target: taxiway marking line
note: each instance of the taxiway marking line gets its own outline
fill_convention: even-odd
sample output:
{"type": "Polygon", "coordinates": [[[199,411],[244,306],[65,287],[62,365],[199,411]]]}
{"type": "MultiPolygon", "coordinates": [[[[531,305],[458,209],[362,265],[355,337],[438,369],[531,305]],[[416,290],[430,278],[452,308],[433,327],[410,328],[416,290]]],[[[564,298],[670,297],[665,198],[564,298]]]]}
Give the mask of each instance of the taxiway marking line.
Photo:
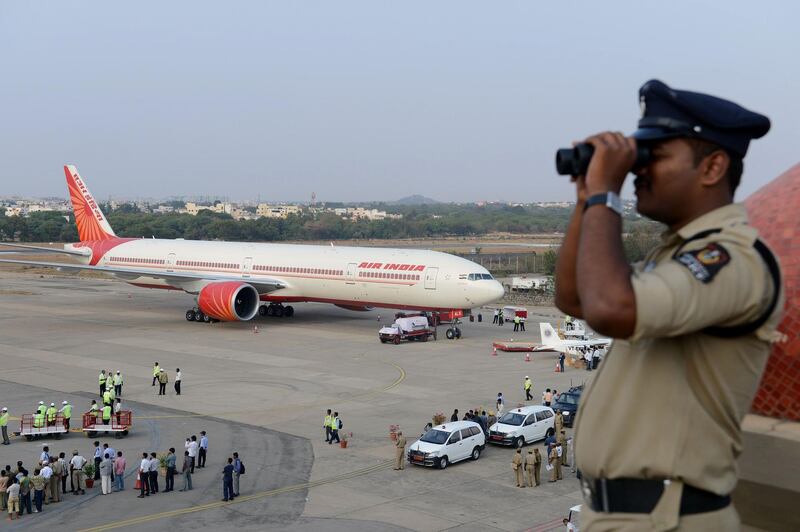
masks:
{"type": "MultiPolygon", "coordinates": [[[[285,411],[288,407],[295,408],[308,408],[328,405],[331,400],[326,400],[313,403],[309,403],[294,405],[283,405],[279,408],[244,411],[209,413],[170,414],[143,416],[136,416],[136,419],[149,420],[202,417],[218,417],[222,418],[233,415],[242,414],[263,414],[270,411],[285,411]]],[[[346,401],[351,401],[371,397],[388,391],[398,386],[406,379],[407,373],[402,367],[395,363],[382,361],[383,362],[394,367],[399,373],[398,377],[391,383],[383,387],[359,392],[350,396],[346,401]]]]}
{"type": "Polygon", "coordinates": [[[129,519],[82,530],[78,532],[98,532],[136,525],[160,519],[179,516],[201,511],[228,506],[245,502],[323,485],[340,481],[387,469],[393,464],[395,460],[387,460],[372,466],[333,477],[298,484],[238,497],[232,501],[217,501],[209,503],[129,519]]]}

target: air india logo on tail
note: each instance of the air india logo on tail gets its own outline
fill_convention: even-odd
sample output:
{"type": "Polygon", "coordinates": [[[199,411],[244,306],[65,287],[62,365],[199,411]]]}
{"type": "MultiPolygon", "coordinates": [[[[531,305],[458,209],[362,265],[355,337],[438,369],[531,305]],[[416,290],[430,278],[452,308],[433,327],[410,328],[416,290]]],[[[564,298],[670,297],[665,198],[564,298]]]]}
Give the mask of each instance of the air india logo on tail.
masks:
{"type": "Polygon", "coordinates": [[[74,166],[66,165],[64,169],[80,240],[85,241],[93,241],[114,238],[115,235],[98,205],[74,166]]]}

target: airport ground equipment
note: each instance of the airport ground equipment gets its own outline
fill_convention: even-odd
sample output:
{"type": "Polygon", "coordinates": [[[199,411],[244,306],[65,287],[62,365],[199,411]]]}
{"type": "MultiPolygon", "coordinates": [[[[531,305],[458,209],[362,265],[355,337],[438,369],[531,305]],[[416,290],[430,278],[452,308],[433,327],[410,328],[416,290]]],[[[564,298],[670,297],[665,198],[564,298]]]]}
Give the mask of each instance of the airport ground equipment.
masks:
{"type": "Polygon", "coordinates": [[[43,420],[43,426],[39,427],[35,426],[33,414],[23,414],[20,421],[20,436],[24,436],[29,442],[37,438],[48,437],[53,437],[60,440],[62,434],[68,433],[64,423],[64,419],[62,414],[57,414],[54,423],[50,424],[43,420]]]}
{"type": "Polygon", "coordinates": [[[88,438],[93,438],[100,434],[111,435],[115,435],[115,437],[120,438],[127,435],[132,425],[132,412],[128,410],[123,410],[118,413],[112,413],[111,419],[108,424],[104,424],[102,418],[100,411],[88,412],[83,414],[83,423],[82,428],[88,438]]]}
{"type": "Polygon", "coordinates": [[[378,335],[381,343],[391,343],[398,344],[402,341],[427,341],[431,337],[436,338],[436,329],[429,326],[428,318],[424,316],[414,316],[410,317],[403,317],[397,318],[393,324],[389,326],[380,328],[378,335]]]}
{"type": "Polygon", "coordinates": [[[500,351],[509,352],[531,352],[535,351],[536,343],[525,341],[503,340],[493,341],[493,347],[500,351]]]}

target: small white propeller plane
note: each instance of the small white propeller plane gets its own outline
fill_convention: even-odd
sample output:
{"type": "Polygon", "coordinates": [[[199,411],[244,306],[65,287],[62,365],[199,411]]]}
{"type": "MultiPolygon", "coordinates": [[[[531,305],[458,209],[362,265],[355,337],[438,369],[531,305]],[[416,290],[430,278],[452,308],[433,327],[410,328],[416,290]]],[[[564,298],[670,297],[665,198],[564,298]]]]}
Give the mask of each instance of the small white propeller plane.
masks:
{"type": "Polygon", "coordinates": [[[595,347],[604,347],[610,345],[612,339],[606,338],[570,339],[562,339],[550,323],[540,322],[541,345],[535,346],[534,351],[555,351],[564,353],[575,352],[578,348],[595,347]]]}

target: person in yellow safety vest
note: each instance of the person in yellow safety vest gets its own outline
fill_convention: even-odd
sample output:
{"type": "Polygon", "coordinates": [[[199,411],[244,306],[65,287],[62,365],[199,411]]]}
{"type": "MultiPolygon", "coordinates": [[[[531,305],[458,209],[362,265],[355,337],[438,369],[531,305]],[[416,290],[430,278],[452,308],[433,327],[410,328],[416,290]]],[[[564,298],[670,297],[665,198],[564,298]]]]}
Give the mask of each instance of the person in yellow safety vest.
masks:
{"type": "Polygon", "coordinates": [[[67,402],[69,401],[63,401],[61,409],[59,411],[62,415],[64,419],[64,425],[66,430],[69,431],[70,429],[70,422],[72,409],[72,405],[67,402]]]}
{"type": "Polygon", "coordinates": [[[43,401],[39,401],[39,405],[37,409],[37,412],[43,414],[45,414],[47,408],[43,401]]]}
{"type": "Polygon", "coordinates": [[[41,428],[44,426],[45,418],[44,414],[39,412],[36,412],[33,416],[33,427],[36,428],[41,428]]]}
{"type": "Polygon", "coordinates": [[[3,445],[9,445],[10,441],[8,437],[7,427],[9,416],[7,407],[3,407],[0,413],[0,428],[2,431],[3,445]]]}
{"type": "Polygon", "coordinates": [[[54,403],[51,403],[49,408],[46,409],[46,420],[48,426],[54,426],[55,424],[56,416],[57,412],[54,403]]]}
{"type": "Polygon", "coordinates": [[[158,362],[154,362],[153,373],[153,377],[152,386],[155,386],[158,379],[158,376],[161,368],[160,367],[158,362]]]}
{"type": "Polygon", "coordinates": [[[100,374],[99,375],[99,382],[100,394],[102,395],[106,390],[106,383],[107,379],[106,375],[105,370],[101,370],[100,374]]]}
{"type": "Polygon", "coordinates": [[[104,405],[111,404],[111,394],[109,390],[107,389],[102,395],[102,400],[104,405]]]}
{"type": "Polygon", "coordinates": [[[111,419],[112,407],[109,405],[104,405],[103,409],[102,410],[102,414],[103,424],[109,424],[109,423],[111,419]]]}
{"type": "Polygon", "coordinates": [[[531,393],[532,387],[532,382],[528,375],[527,377],[526,375],[524,382],[524,389],[526,396],[526,401],[529,401],[533,399],[533,397],[531,393]]]}
{"type": "Polygon", "coordinates": [[[96,400],[92,400],[92,403],[90,409],[90,413],[97,417],[99,416],[98,404],[97,404],[96,400]]]}
{"type": "Polygon", "coordinates": [[[112,387],[111,385],[107,387],[107,390],[110,395],[111,402],[112,406],[116,398],[116,394],[113,385],[112,387]]]}
{"type": "Polygon", "coordinates": [[[331,409],[328,409],[324,421],[323,425],[325,432],[326,437],[325,442],[328,443],[331,437],[331,431],[333,419],[331,412],[331,409]]]}

